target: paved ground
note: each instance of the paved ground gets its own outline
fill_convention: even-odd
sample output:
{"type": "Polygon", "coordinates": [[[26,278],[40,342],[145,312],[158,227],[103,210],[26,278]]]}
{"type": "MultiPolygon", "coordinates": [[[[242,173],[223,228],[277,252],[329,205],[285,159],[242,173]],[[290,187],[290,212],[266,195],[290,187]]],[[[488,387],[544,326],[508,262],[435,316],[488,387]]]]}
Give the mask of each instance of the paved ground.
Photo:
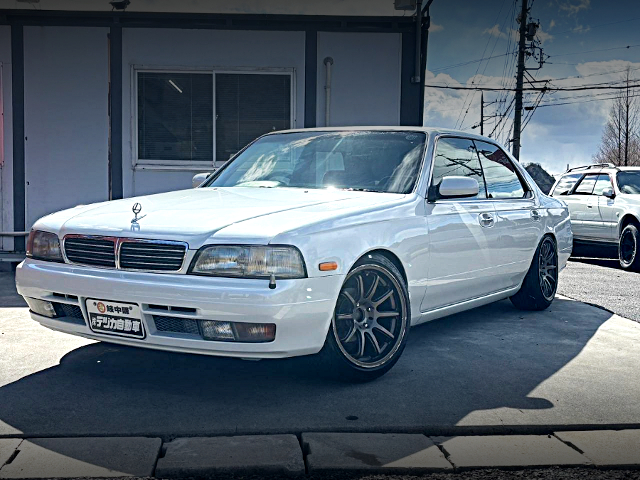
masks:
{"type": "Polygon", "coordinates": [[[47,330],[29,319],[20,299],[8,292],[12,287],[11,276],[0,275],[3,306],[0,310],[0,436],[123,435],[159,436],[166,440],[176,436],[276,433],[297,433],[305,431],[363,431],[416,432],[438,435],[470,433],[538,432],[585,427],[633,426],[640,423],[640,403],[636,402],[640,384],[637,366],[640,362],[640,324],[562,297],[545,313],[519,313],[506,301],[427,324],[413,330],[403,357],[390,373],[374,383],[359,385],[331,383],[314,375],[306,359],[254,362],[157,352],[92,342],[47,330]]]}
{"type": "Polygon", "coordinates": [[[585,258],[573,258],[561,275],[559,286],[559,292],[563,295],[580,301],[598,305],[627,318],[640,321],[640,302],[638,298],[638,292],[640,292],[640,273],[623,271],[620,267],[617,260],[611,259],[585,258]]]}

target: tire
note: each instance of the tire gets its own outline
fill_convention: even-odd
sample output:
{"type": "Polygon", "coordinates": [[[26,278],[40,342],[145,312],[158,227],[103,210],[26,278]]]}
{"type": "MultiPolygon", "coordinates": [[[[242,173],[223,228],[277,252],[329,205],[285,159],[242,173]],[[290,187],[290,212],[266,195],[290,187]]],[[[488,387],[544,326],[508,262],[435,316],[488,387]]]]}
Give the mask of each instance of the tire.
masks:
{"type": "Polygon", "coordinates": [[[558,282],[558,261],[557,246],[555,240],[550,236],[544,236],[535,252],[533,260],[520,289],[517,293],[510,298],[513,305],[520,310],[538,311],[544,310],[550,306],[556,294],[558,282]]]}
{"type": "Polygon", "coordinates": [[[405,348],[410,326],[410,308],[408,291],[402,276],[395,265],[385,257],[379,254],[369,254],[358,261],[347,275],[339,294],[329,330],[322,350],[316,357],[316,362],[321,374],[341,381],[358,382],[365,382],[373,380],[385,374],[395,365],[405,348]]]}
{"type": "Polygon", "coordinates": [[[638,251],[638,246],[640,242],[640,234],[637,226],[633,224],[629,224],[621,231],[618,247],[618,257],[621,268],[625,270],[636,271],[640,271],[640,255],[638,251]]]}

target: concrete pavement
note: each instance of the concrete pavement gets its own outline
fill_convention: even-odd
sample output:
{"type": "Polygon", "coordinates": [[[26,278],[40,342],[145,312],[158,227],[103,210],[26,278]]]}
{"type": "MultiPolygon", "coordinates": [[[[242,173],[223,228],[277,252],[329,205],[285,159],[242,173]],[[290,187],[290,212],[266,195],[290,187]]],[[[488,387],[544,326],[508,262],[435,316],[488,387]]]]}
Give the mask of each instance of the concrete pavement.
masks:
{"type": "Polygon", "coordinates": [[[11,452],[8,459],[0,460],[0,478],[95,478],[116,477],[199,478],[226,475],[282,476],[329,475],[338,473],[419,474],[434,472],[457,472],[484,468],[525,469],[552,467],[615,468],[636,468],[640,463],[640,430],[561,432],[548,435],[520,435],[429,437],[417,434],[320,433],[302,433],[300,439],[293,435],[244,436],[180,438],[167,442],[162,446],[159,438],[110,437],[30,439],[17,440],[0,439],[0,448],[11,452]]]}

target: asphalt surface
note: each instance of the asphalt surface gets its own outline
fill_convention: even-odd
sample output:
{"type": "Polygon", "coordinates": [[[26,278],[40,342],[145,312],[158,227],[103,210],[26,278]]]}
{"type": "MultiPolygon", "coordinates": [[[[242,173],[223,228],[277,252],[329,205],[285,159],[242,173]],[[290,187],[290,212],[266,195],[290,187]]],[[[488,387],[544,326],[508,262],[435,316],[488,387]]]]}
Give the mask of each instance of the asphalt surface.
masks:
{"type": "Polygon", "coordinates": [[[636,426],[640,423],[640,403],[636,402],[640,384],[637,367],[640,362],[640,324],[575,301],[559,297],[547,312],[518,312],[507,300],[414,328],[403,356],[391,372],[373,383],[358,385],[330,382],[316,374],[307,358],[255,362],[153,351],[94,342],[45,329],[29,319],[25,306],[13,290],[11,274],[0,275],[0,344],[0,436],[154,435],[167,439],[177,436],[342,431],[420,432],[435,435],[482,433],[538,433],[561,429],[636,426]]]}
{"type": "Polygon", "coordinates": [[[616,259],[577,257],[570,260],[567,267],[561,274],[559,284],[559,293],[567,297],[584,302],[600,306],[627,318],[640,322],[640,302],[638,298],[638,292],[640,292],[640,273],[626,271],[620,268],[616,259]]]}

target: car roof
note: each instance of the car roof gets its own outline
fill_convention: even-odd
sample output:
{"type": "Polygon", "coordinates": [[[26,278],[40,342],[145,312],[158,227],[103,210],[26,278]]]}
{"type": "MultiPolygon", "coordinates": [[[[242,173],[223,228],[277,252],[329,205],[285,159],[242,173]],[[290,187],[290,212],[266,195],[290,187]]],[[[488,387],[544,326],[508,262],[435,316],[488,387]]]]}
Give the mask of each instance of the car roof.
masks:
{"type": "Polygon", "coordinates": [[[600,167],[588,168],[588,165],[583,167],[576,167],[572,168],[561,174],[561,176],[570,175],[600,174],[601,173],[613,173],[621,171],[640,171],[640,167],[636,166],[624,166],[600,167]]]}
{"type": "Polygon", "coordinates": [[[459,130],[424,126],[399,126],[360,126],[322,127],[295,129],[282,130],[269,133],[269,135],[287,133],[312,132],[334,132],[357,131],[387,131],[410,132],[420,132],[425,133],[431,136],[444,135],[451,135],[474,139],[494,144],[499,145],[495,140],[484,136],[459,130]]]}

